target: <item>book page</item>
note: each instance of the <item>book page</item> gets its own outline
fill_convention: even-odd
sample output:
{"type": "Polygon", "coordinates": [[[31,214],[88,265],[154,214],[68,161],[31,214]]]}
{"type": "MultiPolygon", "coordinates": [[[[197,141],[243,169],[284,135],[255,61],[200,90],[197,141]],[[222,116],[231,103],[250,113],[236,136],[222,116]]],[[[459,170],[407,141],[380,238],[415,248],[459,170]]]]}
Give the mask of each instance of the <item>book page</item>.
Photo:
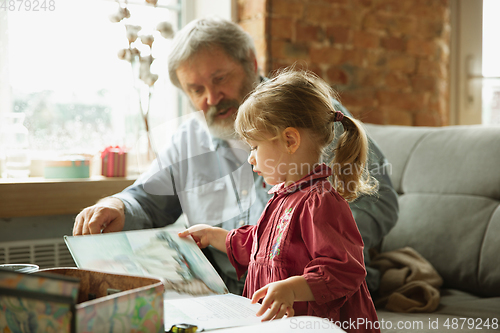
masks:
{"type": "Polygon", "coordinates": [[[164,299],[164,313],[165,331],[169,331],[172,325],[185,323],[198,326],[198,331],[224,328],[256,324],[261,322],[261,318],[255,315],[260,308],[262,304],[251,304],[251,300],[245,297],[232,294],[219,295],[182,299],[164,299]]]}
{"type": "Polygon", "coordinates": [[[159,278],[164,282],[166,295],[170,297],[201,296],[227,293],[228,291],[224,283],[208,260],[191,238],[180,238],[177,234],[183,227],[167,227],[160,228],[81,236],[65,236],[65,241],[78,267],[85,269],[101,271],[112,273],[153,277],[159,278]]]}

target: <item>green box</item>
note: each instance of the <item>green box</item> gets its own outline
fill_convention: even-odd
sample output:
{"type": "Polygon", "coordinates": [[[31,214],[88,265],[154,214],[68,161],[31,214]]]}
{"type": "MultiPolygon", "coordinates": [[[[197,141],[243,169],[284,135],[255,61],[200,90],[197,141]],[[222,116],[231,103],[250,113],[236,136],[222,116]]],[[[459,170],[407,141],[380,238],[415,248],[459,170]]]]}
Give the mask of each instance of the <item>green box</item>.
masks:
{"type": "Polygon", "coordinates": [[[81,178],[89,178],[90,174],[90,161],[83,159],[81,160],[72,160],[50,161],[45,161],[44,172],[44,177],[48,179],[58,179],[81,178]]]}

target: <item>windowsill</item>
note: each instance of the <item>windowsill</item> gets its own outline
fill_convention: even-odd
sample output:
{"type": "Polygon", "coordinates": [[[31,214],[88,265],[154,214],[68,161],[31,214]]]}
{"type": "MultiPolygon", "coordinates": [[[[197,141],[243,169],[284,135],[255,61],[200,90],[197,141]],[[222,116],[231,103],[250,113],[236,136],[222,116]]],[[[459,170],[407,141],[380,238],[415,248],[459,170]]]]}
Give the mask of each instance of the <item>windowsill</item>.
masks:
{"type": "Polygon", "coordinates": [[[100,176],[95,176],[90,178],[72,179],[49,179],[33,177],[34,178],[16,179],[0,178],[0,218],[6,218],[32,216],[55,215],[76,214],[86,207],[92,205],[102,198],[116,193],[121,191],[135,181],[136,177],[112,177],[108,178],[100,176]]]}

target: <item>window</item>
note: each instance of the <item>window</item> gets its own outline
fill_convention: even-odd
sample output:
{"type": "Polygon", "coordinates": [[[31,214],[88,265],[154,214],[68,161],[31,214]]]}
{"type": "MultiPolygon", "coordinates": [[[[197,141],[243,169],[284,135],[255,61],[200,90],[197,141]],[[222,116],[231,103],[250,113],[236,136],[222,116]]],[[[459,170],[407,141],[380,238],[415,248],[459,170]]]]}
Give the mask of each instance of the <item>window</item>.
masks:
{"type": "MultiPolygon", "coordinates": [[[[55,152],[66,154],[94,154],[109,145],[120,145],[131,149],[132,155],[139,154],[146,145],[143,122],[140,116],[138,91],[134,87],[134,80],[138,77],[133,72],[129,62],[117,58],[118,50],[129,47],[125,32],[124,22],[112,23],[108,17],[117,11],[120,1],[102,0],[77,0],[51,1],[52,7],[39,8],[36,12],[33,3],[27,0],[12,2],[17,5],[11,9],[8,0],[0,0],[5,8],[0,8],[0,113],[21,112],[26,114],[25,126],[29,129],[33,159],[42,159],[55,152]]],[[[126,24],[141,25],[140,35],[153,34],[155,38],[151,52],[155,59],[150,71],[160,76],[152,91],[149,120],[151,124],[165,124],[155,137],[155,141],[165,141],[177,124],[176,119],[181,114],[187,112],[188,103],[170,83],[167,68],[167,56],[171,40],[163,39],[155,29],[158,22],[169,21],[175,30],[196,17],[215,14],[230,19],[233,4],[231,0],[212,0],[209,4],[203,0],[159,0],[156,8],[142,0],[129,0],[127,5],[132,15],[126,24]]],[[[140,163],[141,159],[136,159],[136,171],[140,172],[148,166],[140,163]]],[[[142,97],[143,105],[147,105],[148,98],[142,97]]]]}
{"type": "Polygon", "coordinates": [[[500,22],[497,17],[500,10],[500,2],[496,0],[473,1],[465,0],[450,0],[452,25],[451,36],[451,78],[450,83],[451,111],[450,116],[451,124],[477,124],[500,125],[500,66],[498,62],[500,55],[500,47],[497,41],[497,34],[500,29],[500,22]]]}
{"type": "MultiPolygon", "coordinates": [[[[105,147],[119,145],[129,148],[129,175],[138,174],[147,168],[148,162],[140,158],[147,146],[143,122],[140,115],[138,90],[133,87],[138,75],[134,73],[129,62],[119,59],[117,55],[120,50],[128,47],[124,23],[142,26],[139,35],[153,34],[155,38],[151,52],[154,59],[150,71],[159,77],[152,90],[149,119],[150,124],[154,124],[153,139],[157,148],[163,145],[178,124],[178,117],[188,111],[189,105],[186,99],[169,81],[167,61],[171,40],[162,38],[156,28],[157,23],[167,21],[177,30],[192,19],[208,15],[217,15],[230,20],[235,4],[233,0],[159,0],[156,7],[143,0],[61,0],[49,1],[38,1],[39,7],[35,8],[33,0],[14,1],[12,9],[9,0],[0,0],[0,39],[0,115],[11,112],[23,112],[26,116],[25,125],[29,131],[33,160],[42,160],[57,154],[82,154],[95,155],[105,147]],[[118,23],[111,22],[109,16],[117,12],[120,4],[126,3],[131,15],[129,19],[118,23]]],[[[142,106],[148,105],[147,90],[142,89],[142,106]]],[[[41,176],[40,171],[34,173],[32,168],[32,176],[41,176]]],[[[140,49],[147,53],[148,47],[140,49]]],[[[2,167],[0,151],[0,172],[2,167]]]]}
{"type": "MultiPolygon", "coordinates": [[[[140,113],[138,91],[134,86],[137,74],[133,72],[129,62],[119,59],[117,55],[120,49],[129,48],[124,23],[142,26],[139,35],[153,34],[155,40],[150,52],[155,59],[151,66],[151,72],[158,74],[159,78],[152,89],[149,123],[158,124],[179,116],[179,92],[170,84],[167,68],[167,57],[171,40],[162,38],[156,28],[157,23],[167,21],[177,30],[180,24],[181,2],[177,0],[160,0],[156,8],[143,1],[127,2],[131,14],[130,19],[117,23],[110,22],[109,16],[118,10],[119,3],[115,1],[95,0],[77,0],[51,1],[52,8],[34,8],[28,0],[12,2],[16,4],[15,8],[9,8],[9,1],[0,0],[7,3],[7,9],[0,9],[0,67],[1,71],[0,98],[0,113],[23,112],[26,116],[25,124],[30,134],[30,143],[35,159],[57,152],[67,154],[87,154],[94,155],[105,147],[111,145],[121,145],[139,153],[138,144],[143,136],[144,128],[140,113]]],[[[142,53],[149,52],[148,47],[142,47],[142,53]]]]}
{"type": "Polygon", "coordinates": [[[484,77],[482,91],[482,123],[489,124],[500,125],[500,45],[498,42],[498,33],[500,30],[500,21],[497,19],[500,12],[500,1],[496,0],[483,0],[483,51],[482,74],[484,77]]]}

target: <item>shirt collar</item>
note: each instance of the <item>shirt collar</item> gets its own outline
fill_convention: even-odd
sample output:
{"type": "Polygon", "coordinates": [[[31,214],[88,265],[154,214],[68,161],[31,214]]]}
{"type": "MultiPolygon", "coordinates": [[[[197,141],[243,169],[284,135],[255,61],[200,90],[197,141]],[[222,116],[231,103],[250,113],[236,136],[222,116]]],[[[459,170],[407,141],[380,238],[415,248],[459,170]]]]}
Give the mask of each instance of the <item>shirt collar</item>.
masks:
{"type": "Polygon", "coordinates": [[[227,141],[213,136],[211,136],[214,149],[217,150],[220,148],[229,148],[229,145],[227,141]]]}
{"type": "Polygon", "coordinates": [[[315,179],[326,178],[332,175],[332,171],[330,167],[323,163],[321,163],[310,173],[301,179],[294,183],[293,183],[286,187],[285,188],[284,183],[277,184],[270,189],[268,193],[271,194],[293,193],[299,189],[311,184],[315,179]]]}
{"type": "Polygon", "coordinates": [[[200,145],[204,148],[214,151],[216,151],[220,148],[228,148],[230,147],[227,141],[213,136],[212,135],[209,130],[206,124],[206,121],[205,123],[199,119],[196,120],[200,123],[200,124],[205,132],[206,132],[208,140],[201,140],[200,145]]]}

